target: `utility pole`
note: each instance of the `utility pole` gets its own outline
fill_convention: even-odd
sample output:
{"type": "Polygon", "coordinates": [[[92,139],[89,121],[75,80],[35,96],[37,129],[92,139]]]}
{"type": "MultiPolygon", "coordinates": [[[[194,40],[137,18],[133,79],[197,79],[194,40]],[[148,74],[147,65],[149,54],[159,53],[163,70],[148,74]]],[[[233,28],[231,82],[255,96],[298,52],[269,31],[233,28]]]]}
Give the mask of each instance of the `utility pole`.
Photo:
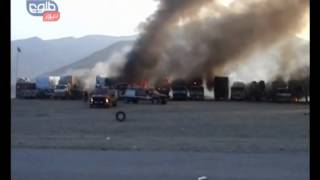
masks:
{"type": "Polygon", "coordinates": [[[17,48],[17,52],[16,65],[16,82],[17,84],[18,76],[18,71],[19,59],[19,55],[21,52],[21,50],[18,46],[17,48]]]}

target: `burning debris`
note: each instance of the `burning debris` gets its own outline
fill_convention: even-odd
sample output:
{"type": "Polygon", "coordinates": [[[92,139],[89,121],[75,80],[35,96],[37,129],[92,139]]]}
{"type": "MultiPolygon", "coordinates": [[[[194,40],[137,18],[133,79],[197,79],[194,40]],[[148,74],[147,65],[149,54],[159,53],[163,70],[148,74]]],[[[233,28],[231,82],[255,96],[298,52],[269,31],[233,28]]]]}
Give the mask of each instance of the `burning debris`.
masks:
{"type": "MultiPolygon", "coordinates": [[[[216,1],[210,0],[160,0],[159,8],[148,20],[145,24],[142,25],[143,31],[131,50],[127,55],[127,60],[120,72],[120,77],[129,82],[140,81],[144,79],[149,79],[152,83],[164,76],[169,76],[173,78],[183,78],[190,79],[201,76],[207,83],[207,87],[211,89],[213,84],[212,81],[217,74],[224,74],[229,65],[241,61],[257,50],[267,49],[301,31],[306,22],[306,17],[309,6],[309,1],[305,0],[261,0],[251,1],[237,0],[230,4],[228,8],[223,8],[216,1]],[[203,15],[202,11],[209,6],[212,13],[203,15]]],[[[282,59],[280,63],[290,64],[291,58],[286,59],[282,59]]],[[[282,73],[280,72],[275,72],[274,76],[282,73]]],[[[286,51],[286,53],[296,53],[294,52],[286,51]]],[[[292,73],[289,67],[289,74],[292,73]]]]}

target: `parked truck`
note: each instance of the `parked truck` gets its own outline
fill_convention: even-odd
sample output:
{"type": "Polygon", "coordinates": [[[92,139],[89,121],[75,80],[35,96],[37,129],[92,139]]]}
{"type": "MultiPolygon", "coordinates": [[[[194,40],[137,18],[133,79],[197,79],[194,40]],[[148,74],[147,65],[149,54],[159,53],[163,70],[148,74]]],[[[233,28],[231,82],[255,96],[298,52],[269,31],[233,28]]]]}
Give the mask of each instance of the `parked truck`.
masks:
{"type": "Polygon", "coordinates": [[[248,100],[257,101],[261,101],[266,99],[266,87],[265,82],[261,80],[262,81],[258,81],[260,82],[253,81],[246,86],[246,99],[248,100]]]}
{"type": "Polygon", "coordinates": [[[215,100],[228,100],[229,96],[229,79],[228,77],[216,76],[214,79],[213,85],[214,87],[214,94],[215,100]]]}
{"type": "Polygon", "coordinates": [[[244,82],[237,81],[233,83],[231,87],[231,100],[245,100],[246,96],[246,86],[244,82]]]}
{"type": "Polygon", "coordinates": [[[289,88],[292,95],[292,98],[294,102],[308,102],[309,96],[309,80],[306,78],[302,79],[296,80],[289,80],[288,84],[288,88],[289,88]]]}
{"type": "Polygon", "coordinates": [[[125,82],[122,80],[116,77],[110,77],[102,76],[98,75],[97,77],[96,75],[96,88],[113,88],[117,91],[118,99],[119,100],[123,100],[123,97],[126,90],[130,85],[129,83],[125,82]]]}
{"type": "Polygon", "coordinates": [[[117,103],[118,97],[116,89],[112,87],[106,87],[102,88],[100,87],[98,88],[97,88],[90,94],[89,103],[90,108],[97,107],[108,107],[106,108],[117,106],[117,103]]]}
{"type": "Polygon", "coordinates": [[[189,96],[191,100],[204,100],[204,90],[202,78],[195,78],[188,81],[188,86],[189,96]]]}
{"type": "Polygon", "coordinates": [[[170,83],[168,79],[167,78],[163,78],[161,79],[157,81],[156,81],[155,85],[155,89],[160,93],[166,95],[167,98],[169,98],[170,87],[170,83]]]}
{"type": "Polygon", "coordinates": [[[53,96],[54,90],[59,83],[60,77],[58,76],[40,76],[36,78],[37,98],[49,98],[53,96]]]}
{"type": "Polygon", "coordinates": [[[118,95],[118,100],[123,100],[124,98],[123,99],[126,89],[128,88],[129,84],[124,82],[118,82],[120,83],[116,83],[115,87],[117,91],[118,95]]]}
{"type": "Polygon", "coordinates": [[[16,83],[16,98],[22,99],[27,98],[35,98],[37,93],[36,87],[36,83],[30,80],[31,79],[23,78],[19,78],[16,83]]]}
{"type": "Polygon", "coordinates": [[[61,76],[58,84],[54,90],[54,92],[53,97],[56,99],[81,99],[83,94],[82,92],[81,83],[79,79],[75,76],[69,75],[65,75],[67,76],[61,76]]]}
{"type": "Polygon", "coordinates": [[[274,80],[276,81],[270,82],[267,85],[267,96],[268,100],[275,102],[292,102],[292,94],[289,88],[287,83],[285,81],[281,80],[274,80]]]}
{"type": "Polygon", "coordinates": [[[187,82],[185,80],[181,79],[177,79],[175,80],[171,83],[172,95],[172,99],[175,100],[186,100],[188,99],[188,95],[187,82]]]}
{"type": "Polygon", "coordinates": [[[292,97],[292,98],[294,102],[298,102],[298,100],[304,97],[304,87],[302,82],[297,80],[290,80],[288,83],[288,87],[290,90],[292,97]]]}

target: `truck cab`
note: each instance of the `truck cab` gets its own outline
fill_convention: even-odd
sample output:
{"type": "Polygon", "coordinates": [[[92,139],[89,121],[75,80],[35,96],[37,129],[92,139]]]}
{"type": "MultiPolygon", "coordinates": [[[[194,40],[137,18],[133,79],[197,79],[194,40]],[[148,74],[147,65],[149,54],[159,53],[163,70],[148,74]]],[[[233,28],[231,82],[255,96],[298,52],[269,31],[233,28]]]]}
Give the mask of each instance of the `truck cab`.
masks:
{"type": "Polygon", "coordinates": [[[291,102],[292,100],[292,93],[291,93],[289,88],[287,87],[283,88],[277,88],[276,91],[275,95],[274,100],[278,102],[291,102]]]}
{"type": "Polygon", "coordinates": [[[175,100],[187,100],[188,98],[188,92],[189,94],[188,89],[187,82],[185,80],[181,79],[177,79],[173,81],[171,85],[172,93],[172,99],[175,100]]]}
{"type": "Polygon", "coordinates": [[[257,101],[261,101],[266,99],[266,87],[265,82],[261,80],[262,81],[256,82],[258,81],[253,81],[247,85],[246,90],[246,99],[248,100],[257,101]]]}
{"type": "Polygon", "coordinates": [[[97,88],[90,94],[89,103],[90,108],[97,107],[108,107],[106,108],[117,106],[117,101],[118,99],[117,92],[115,89],[111,88],[97,88]]]}
{"type": "Polygon", "coordinates": [[[291,102],[292,100],[292,94],[289,88],[287,83],[285,81],[281,80],[277,80],[270,83],[268,83],[267,90],[267,96],[270,101],[279,102],[291,102]]]}
{"type": "Polygon", "coordinates": [[[189,96],[191,100],[204,100],[204,90],[202,78],[195,78],[188,81],[188,86],[189,96]]]}
{"type": "Polygon", "coordinates": [[[167,98],[171,97],[169,96],[170,90],[170,84],[168,78],[162,78],[160,79],[155,83],[155,87],[158,92],[167,96],[167,98]]]}
{"type": "Polygon", "coordinates": [[[231,100],[244,100],[246,98],[245,83],[237,81],[236,83],[235,81],[231,87],[231,100]]]}
{"type": "Polygon", "coordinates": [[[55,99],[60,98],[65,99],[70,97],[71,95],[70,91],[71,89],[70,85],[68,84],[59,84],[55,87],[54,91],[53,96],[55,99]]]}

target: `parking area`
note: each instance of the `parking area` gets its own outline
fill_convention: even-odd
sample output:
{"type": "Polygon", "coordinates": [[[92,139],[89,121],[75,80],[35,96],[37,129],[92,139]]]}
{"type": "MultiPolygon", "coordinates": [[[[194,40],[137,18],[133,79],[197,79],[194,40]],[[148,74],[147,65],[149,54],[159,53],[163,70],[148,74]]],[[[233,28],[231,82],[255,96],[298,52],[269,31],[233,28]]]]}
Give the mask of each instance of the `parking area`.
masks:
{"type": "Polygon", "coordinates": [[[254,152],[303,151],[309,151],[309,106],[300,104],[255,103],[245,102],[217,102],[213,101],[185,102],[170,101],[167,105],[137,104],[126,104],[119,101],[117,107],[108,109],[100,108],[91,109],[85,102],[77,101],[31,100],[13,100],[12,101],[12,147],[43,148],[95,149],[104,150],[117,150],[186,151],[217,152],[254,152]],[[124,111],[127,116],[126,122],[116,122],[115,113],[120,110],[124,111]]]}

